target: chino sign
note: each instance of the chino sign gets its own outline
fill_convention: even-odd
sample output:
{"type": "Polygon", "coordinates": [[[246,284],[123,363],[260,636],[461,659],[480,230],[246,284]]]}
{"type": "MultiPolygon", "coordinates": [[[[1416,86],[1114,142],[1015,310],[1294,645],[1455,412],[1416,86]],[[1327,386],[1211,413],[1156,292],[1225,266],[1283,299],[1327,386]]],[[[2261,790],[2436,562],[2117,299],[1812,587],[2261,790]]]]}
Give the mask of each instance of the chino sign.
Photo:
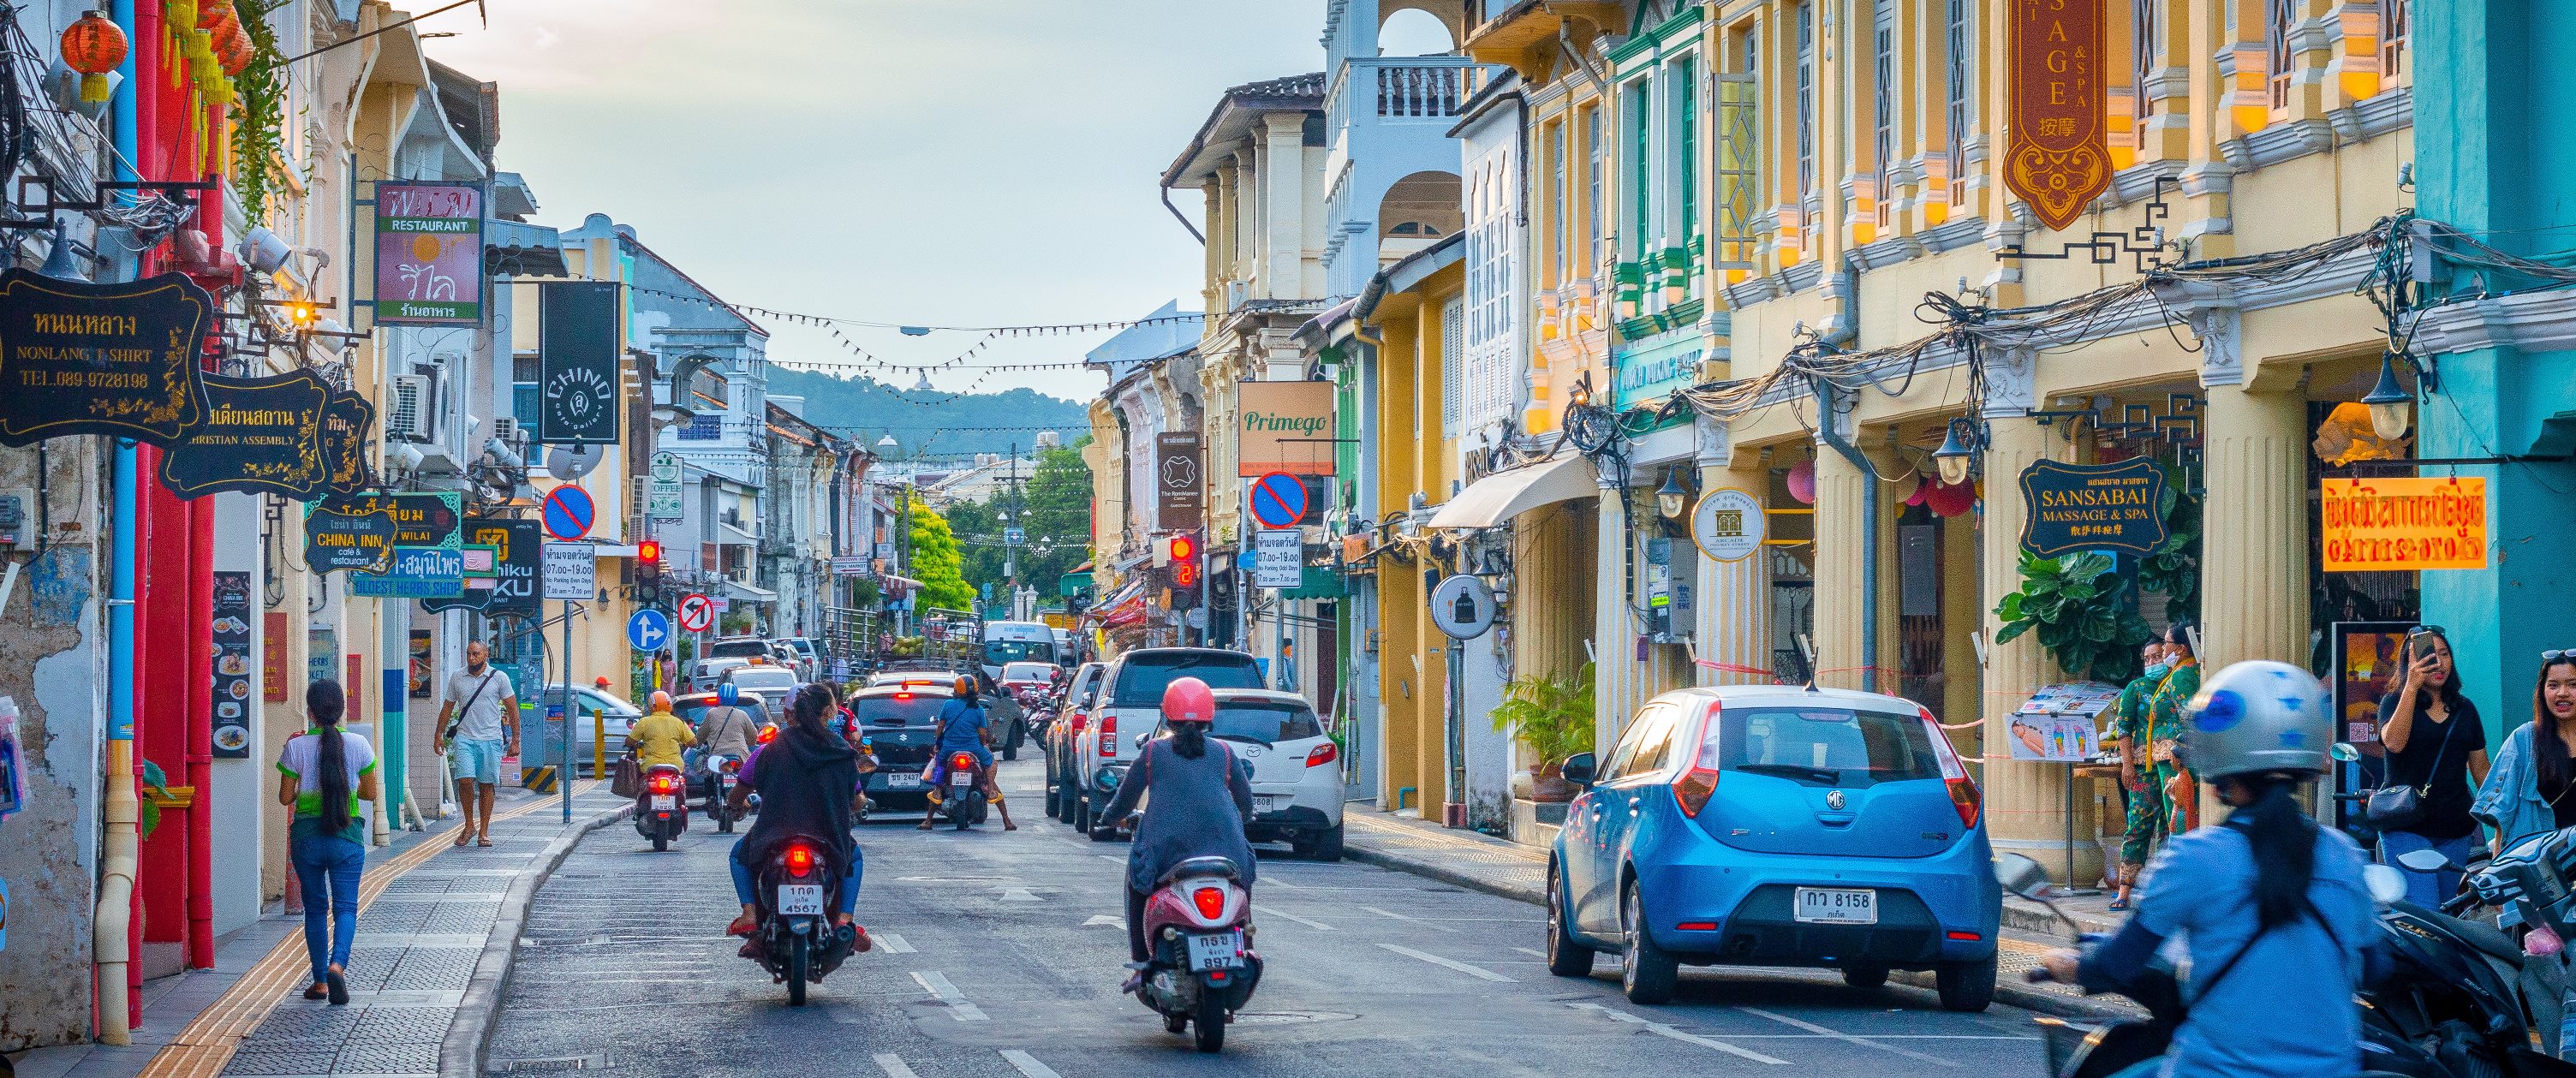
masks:
{"type": "Polygon", "coordinates": [[[218,492],[273,493],[307,501],[326,487],[331,475],[326,456],[324,415],[333,391],[309,370],[262,378],[204,377],[208,406],[205,421],[161,456],[159,477],[164,486],[184,500],[218,492]]]}
{"type": "Polygon", "coordinates": [[[171,273],[119,285],[57,280],[14,267],[0,275],[0,444],[22,447],[50,437],[97,434],[126,438],[166,447],[179,442],[204,421],[207,401],[197,356],[216,307],[208,294],[183,275],[171,273]]]}
{"type": "Polygon", "coordinates": [[[1277,471],[1296,475],[1333,475],[1335,471],[1335,384],[1313,381],[1238,382],[1238,477],[1254,477],[1277,471]]]}
{"type": "Polygon", "coordinates": [[[380,182],[376,188],[375,317],[378,324],[441,325],[478,325],[482,321],[484,189],[474,184],[380,182]]]}
{"type": "Polygon", "coordinates": [[[618,285],[606,282],[547,282],[542,287],[537,440],[548,445],[613,444],[618,442],[619,341],[617,331],[618,285]]]}
{"type": "Polygon", "coordinates": [[[2019,477],[2027,508],[2020,546],[2037,557],[2054,557],[2079,550],[2114,550],[2140,555],[2150,553],[2167,538],[2162,509],[2166,481],[2162,468],[2151,459],[2136,458],[2113,465],[2078,465],[2042,460],[2025,469],[2019,477]]]}
{"type": "Polygon", "coordinates": [[[2102,5],[2064,0],[2008,0],[2010,20],[2008,141],[2004,176],[2008,188],[2025,199],[2037,218],[2051,229],[2067,229],[2110,183],[2112,171],[2106,141],[2106,94],[2102,77],[2102,5]]]}
{"type": "Polygon", "coordinates": [[[2484,569],[2489,567],[2487,490],[2485,477],[2321,479],[2321,548],[2324,570],[2334,572],[2447,569],[2484,569]]]}

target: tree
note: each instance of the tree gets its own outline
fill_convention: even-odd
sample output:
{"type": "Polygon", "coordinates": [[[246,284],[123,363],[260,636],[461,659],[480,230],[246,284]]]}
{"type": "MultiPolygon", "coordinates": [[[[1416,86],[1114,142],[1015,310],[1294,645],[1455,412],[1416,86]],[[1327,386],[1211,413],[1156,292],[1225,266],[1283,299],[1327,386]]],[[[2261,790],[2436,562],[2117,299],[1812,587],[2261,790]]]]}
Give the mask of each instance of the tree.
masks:
{"type": "Polygon", "coordinates": [[[1020,584],[1037,588],[1042,598],[1053,596],[1061,576],[1090,559],[1091,474],[1077,449],[1054,448],[1040,451],[1034,472],[1020,492],[1001,490],[985,502],[960,502],[947,507],[943,518],[960,545],[961,574],[966,585],[979,591],[989,583],[998,597],[1006,579],[1005,529],[1015,525],[1024,529],[1025,541],[1016,548],[1020,584]],[[1007,510],[1014,518],[1006,523],[1000,517],[1007,510]]]}
{"type": "Polygon", "coordinates": [[[962,574],[959,545],[947,521],[925,504],[906,494],[910,532],[912,576],[923,584],[918,606],[971,611],[973,595],[962,574]]]}

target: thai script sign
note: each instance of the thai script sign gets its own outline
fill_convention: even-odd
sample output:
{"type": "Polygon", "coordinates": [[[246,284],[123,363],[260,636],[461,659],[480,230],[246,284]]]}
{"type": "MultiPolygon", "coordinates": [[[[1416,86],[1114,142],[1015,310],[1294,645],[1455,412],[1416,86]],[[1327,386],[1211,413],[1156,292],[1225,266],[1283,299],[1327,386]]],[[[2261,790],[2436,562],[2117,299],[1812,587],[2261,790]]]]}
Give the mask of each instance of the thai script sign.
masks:
{"type": "Polygon", "coordinates": [[[209,295],[183,275],[171,273],[119,285],[57,280],[14,267],[0,275],[0,445],[25,446],[50,437],[100,434],[169,447],[203,421],[207,398],[197,357],[215,308],[209,295]]]}
{"type": "Polygon", "coordinates": [[[306,560],[316,573],[344,569],[381,573],[388,572],[396,547],[434,547],[454,552],[460,544],[460,493],[452,492],[407,494],[331,495],[308,505],[306,520],[306,560]]]}
{"type": "Polygon", "coordinates": [[[1295,475],[1333,475],[1335,470],[1335,384],[1315,381],[1238,382],[1238,477],[1250,477],[1283,471],[1295,475]]]}
{"type": "Polygon", "coordinates": [[[2336,572],[2489,568],[2487,485],[2484,476],[2460,477],[2403,477],[2320,480],[2322,568],[2336,572]]]}
{"type": "Polygon", "coordinates": [[[203,375],[208,406],[204,420],[160,457],[159,480],[182,500],[219,492],[272,493],[307,501],[324,488],[329,478],[324,438],[326,405],[332,394],[327,384],[308,370],[257,379],[203,375]]]}
{"type": "Polygon", "coordinates": [[[2106,143],[2106,93],[2102,77],[2102,5],[2064,0],[2009,0],[2011,24],[2009,54],[2009,120],[2005,178],[2008,188],[2025,199],[2036,217],[2051,229],[2065,229],[2076,221],[2086,206],[2110,184],[2112,171],[2106,143]]]}
{"type": "Polygon", "coordinates": [[[368,438],[375,415],[374,406],[361,395],[343,390],[335,390],[323,407],[322,442],[328,489],[335,493],[352,494],[373,484],[374,477],[367,459],[368,438]]]}
{"type": "Polygon", "coordinates": [[[538,441],[549,445],[614,444],[619,440],[619,391],[618,284],[606,282],[547,282],[541,288],[541,312],[538,441]]]}
{"type": "Polygon", "coordinates": [[[2144,556],[2167,538],[2162,509],[2165,486],[2164,470],[2151,459],[2137,458],[2110,465],[2078,465],[2042,460],[2023,470],[2019,480],[2027,506],[2021,547],[2037,557],[2054,557],[2078,550],[2115,550],[2144,556]]]}
{"type": "Polygon", "coordinates": [[[483,239],[486,197],[479,184],[382,182],[376,188],[375,318],[378,324],[473,325],[481,323],[483,311],[483,239]]]}
{"type": "Polygon", "coordinates": [[[458,596],[464,592],[464,561],[462,551],[433,547],[396,547],[388,571],[382,574],[354,573],[348,579],[349,593],[357,597],[426,599],[458,596]]]}

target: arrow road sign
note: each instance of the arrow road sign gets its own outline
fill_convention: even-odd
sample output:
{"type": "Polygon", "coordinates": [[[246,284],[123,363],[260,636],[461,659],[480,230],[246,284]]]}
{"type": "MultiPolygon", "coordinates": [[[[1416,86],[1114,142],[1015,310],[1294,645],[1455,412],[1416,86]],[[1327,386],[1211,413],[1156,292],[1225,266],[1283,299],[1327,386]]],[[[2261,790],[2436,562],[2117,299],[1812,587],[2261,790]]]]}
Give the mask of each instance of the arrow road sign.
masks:
{"type": "Polygon", "coordinates": [[[716,610],[708,596],[698,593],[690,593],[682,598],[677,608],[678,618],[682,630],[694,633],[705,631],[714,624],[716,610]]]}
{"type": "Polygon", "coordinates": [[[627,633],[630,643],[635,650],[648,653],[657,652],[670,637],[670,621],[659,610],[645,609],[634,614],[627,626],[627,633]]]}
{"type": "Polygon", "coordinates": [[[587,535],[595,520],[595,505],[585,489],[575,484],[566,484],[556,488],[545,497],[543,504],[543,523],[549,536],[563,542],[577,541],[587,535]]]}
{"type": "Polygon", "coordinates": [[[1255,481],[1250,495],[1251,512],[1264,528],[1283,529],[1296,527],[1305,517],[1308,507],[1308,498],[1303,482],[1297,477],[1284,472],[1271,472],[1255,481]]]}

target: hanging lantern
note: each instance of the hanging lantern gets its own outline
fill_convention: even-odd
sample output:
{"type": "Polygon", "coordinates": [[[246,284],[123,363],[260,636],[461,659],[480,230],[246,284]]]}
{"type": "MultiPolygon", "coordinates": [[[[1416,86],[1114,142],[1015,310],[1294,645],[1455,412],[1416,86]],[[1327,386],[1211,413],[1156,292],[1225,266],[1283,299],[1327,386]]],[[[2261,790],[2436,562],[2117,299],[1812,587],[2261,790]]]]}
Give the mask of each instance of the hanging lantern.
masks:
{"type": "Polygon", "coordinates": [[[1791,496],[1802,505],[1814,505],[1818,493],[1814,461],[1801,461],[1789,468],[1784,480],[1791,496]]]}
{"type": "Polygon", "coordinates": [[[178,35],[183,47],[187,35],[197,27],[199,14],[197,0],[168,0],[164,7],[164,25],[171,34],[178,35]]]}
{"type": "Polygon", "coordinates": [[[245,70],[255,55],[255,46],[248,34],[236,22],[231,34],[217,43],[217,58],[221,69],[227,76],[237,76],[245,70]]]}
{"type": "Polygon", "coordinates": [[[129,42],[122,28],[99,12],[91,11],[65,29],[61,38],[61,54],[67,67],[81,74],[81,100],[90,103],[110,101],[114,83],[108,76],[127,58],[129,42]]]}
{"type": "Polygon", "coordinates": [[[239,29],[239,22],[231,0],[200,0],[195,28],[210,33],[210,44],[223,41],[234,30],[239,29]]]}

